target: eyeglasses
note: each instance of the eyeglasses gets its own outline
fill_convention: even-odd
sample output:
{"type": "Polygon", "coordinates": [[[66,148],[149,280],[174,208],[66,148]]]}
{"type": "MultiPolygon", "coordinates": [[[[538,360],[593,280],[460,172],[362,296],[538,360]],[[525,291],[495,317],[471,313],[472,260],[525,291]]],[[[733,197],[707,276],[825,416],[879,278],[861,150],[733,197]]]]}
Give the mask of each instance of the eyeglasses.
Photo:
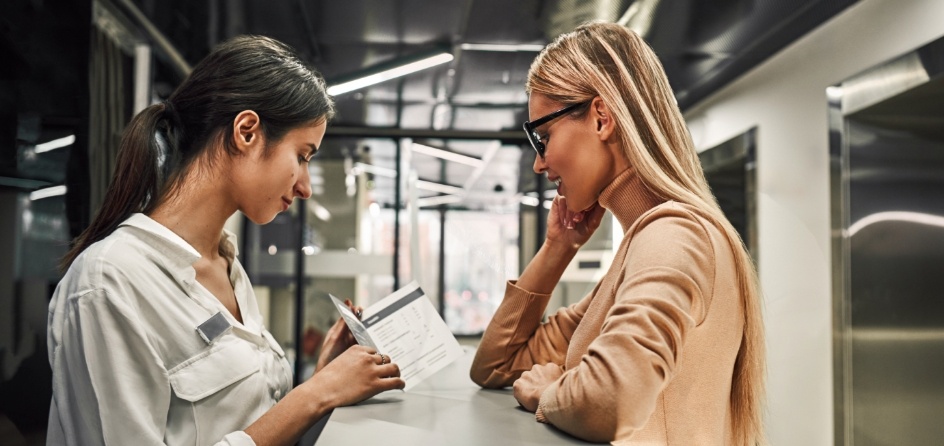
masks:
{"type": "Polygon", "coordinates": [[[543,159],[545,154],[546,147],[542,141],[542,138],[537,131],[537,128],[557,118],[574,110],[579,107],[587,104],[587,102],[573,104],[532,121],[527,121],[523,123],[523,128],[529,141],[539,157],[543,159]]]}

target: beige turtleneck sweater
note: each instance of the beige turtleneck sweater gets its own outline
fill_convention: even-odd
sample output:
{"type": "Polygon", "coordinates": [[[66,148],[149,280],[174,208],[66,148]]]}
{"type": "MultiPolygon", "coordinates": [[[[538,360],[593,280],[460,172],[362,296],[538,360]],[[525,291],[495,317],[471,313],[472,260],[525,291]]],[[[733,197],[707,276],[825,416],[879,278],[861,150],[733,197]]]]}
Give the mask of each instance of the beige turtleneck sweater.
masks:
{"type": "Polygon", "coordinates": [[[693,207],[670,201],[661,203],[648,193],[631,167],[617,177],[601,194],[598,202],[616,216],[626,233],[606,275],[586,298],[560,310],[541,323],[550,295],[532,293],[508,282],[504,299],[483,336],[471,370],[472,380],[485,388],[507,387],[535,364],[560,364],[565,373],[542,393],[536,417],[585,440],[631,445],[723,445],[732,443],[730,395],[733,369],[743,332],[743,310],[740,303],[734,255],[722,229],[693,207]]]}

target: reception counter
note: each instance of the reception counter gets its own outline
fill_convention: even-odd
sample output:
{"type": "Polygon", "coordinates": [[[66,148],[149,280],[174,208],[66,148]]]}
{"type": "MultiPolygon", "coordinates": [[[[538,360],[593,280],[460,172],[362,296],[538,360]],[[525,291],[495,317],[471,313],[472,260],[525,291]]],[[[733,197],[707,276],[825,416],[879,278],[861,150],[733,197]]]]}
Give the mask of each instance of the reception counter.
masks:
{"type": "Polygon", "coordinates": [[[510,390],[485,390],[474,384],[468,376],[475,349],[465,346],[465,355],[407,392],[399,391],[385,392],[357,405],[339,408],[307,434],[301,443],[321,446],[371,444],[429,446],[456,445],[554,445],[591,444],[572,437],[548,425],[536,422],[533,414],[520,408],[510,390]]]}

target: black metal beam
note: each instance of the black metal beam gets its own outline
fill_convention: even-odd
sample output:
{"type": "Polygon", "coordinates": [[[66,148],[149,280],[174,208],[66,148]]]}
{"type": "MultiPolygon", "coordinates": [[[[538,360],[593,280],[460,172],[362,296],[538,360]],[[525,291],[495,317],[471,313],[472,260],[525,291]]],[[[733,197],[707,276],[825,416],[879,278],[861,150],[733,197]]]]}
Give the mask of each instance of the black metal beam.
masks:
{"type": "Polygon", "coordinates": [[[296,235],[295,253],[295,307],[293,336],[295,353],[294,374],[294,385],[296,386],[306,380],[302,375],[304,369],[302,342],[303,334],[305,295],[305,255],[301,249],[305,242],[305,232],[307,209],[307,200],[298,200],[297,204],[298,208],[296,235]]]}
{"type": "Polygon", "coordinates": [[[527,142],[524,132],[519,130],[489,131],[455,130],[409,129],[376,127],[336,126],[328,125],[325,137],[366,137],[375,138],[452,139],[475,140],[500,140],[515,144],[527,142]]]}

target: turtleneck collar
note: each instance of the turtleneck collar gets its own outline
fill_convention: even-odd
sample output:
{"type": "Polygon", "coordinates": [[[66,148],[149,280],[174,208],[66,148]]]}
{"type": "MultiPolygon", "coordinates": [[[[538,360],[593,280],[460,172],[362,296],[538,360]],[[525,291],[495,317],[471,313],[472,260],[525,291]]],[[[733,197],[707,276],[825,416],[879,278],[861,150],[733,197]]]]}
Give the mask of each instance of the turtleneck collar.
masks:
{"type": "Polygon", "coordinates": [[[614,214],[621,226],[624,233],[642,214],[659,204],[665,201],[660,199],[650,192],[648,188],[644,185],[633,167],[629,167],[615,178],[601,193],[599,199],[599,204],[614,214]]]}

